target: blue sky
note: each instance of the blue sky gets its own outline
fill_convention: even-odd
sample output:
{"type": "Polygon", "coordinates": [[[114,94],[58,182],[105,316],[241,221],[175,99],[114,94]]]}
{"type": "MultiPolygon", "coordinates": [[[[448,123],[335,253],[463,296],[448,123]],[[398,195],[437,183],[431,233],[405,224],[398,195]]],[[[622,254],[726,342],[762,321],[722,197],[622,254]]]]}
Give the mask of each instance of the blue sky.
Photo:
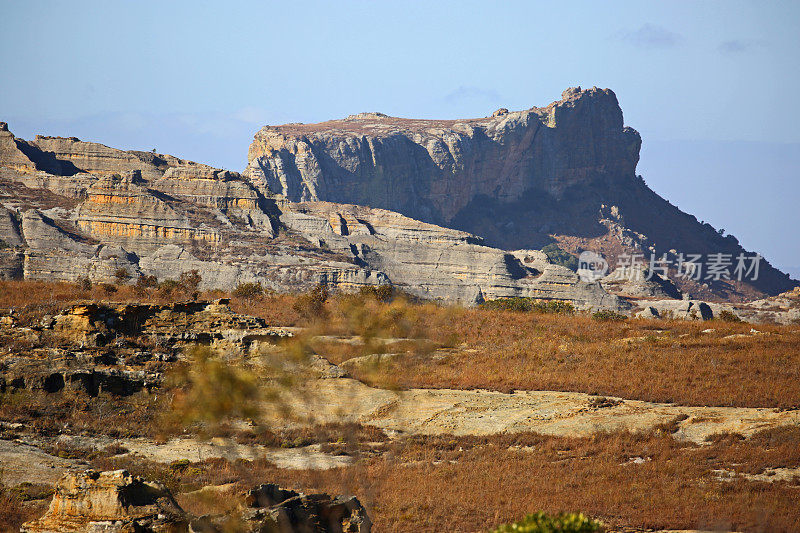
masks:
{"type": "Polygon", "coordinates": [[[0,94],[0,116],[18,136],[30,137],[37,133],[75,136],[123,148],[152,149],[236,170],[244,168],[249,141],[262,124],[320,121],[362,111],[378,111],[397,116],[444,118],[484,116],[499,107],[522,109],[551,102],[569,85],[610,87],[617,93],[628,124],[641,132],[644,144],[639,171],[654,189],[685,210],[736,235],[746,247],[758,250],[779,267],[800,269],[800,208],[800,98],[796,97],[800,67],[800,2],[435,2],[106,2],[49,2],[0,0],[0,69],[4,86],[0,94]]]}

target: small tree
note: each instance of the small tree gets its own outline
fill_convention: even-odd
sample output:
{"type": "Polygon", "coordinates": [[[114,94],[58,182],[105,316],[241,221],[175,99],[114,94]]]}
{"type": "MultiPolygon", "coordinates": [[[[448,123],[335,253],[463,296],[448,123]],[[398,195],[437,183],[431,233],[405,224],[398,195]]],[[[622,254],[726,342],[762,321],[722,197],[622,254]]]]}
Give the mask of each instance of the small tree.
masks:
{"type": "Polygon", "coordinates": [[[178,282],[183,289],[184,290],[189,293],[196,293],[200,284],[202,280],[198,270],[192,270],[187,272],[183,272],[179,277],[178,282]]]}
{"type": "Polygon", "coordinates": [[[262,295],[264,291],[260,283],[239,283],[232,293],[235,297],[246,299],[251,299],[256,298],[262,295]]]}

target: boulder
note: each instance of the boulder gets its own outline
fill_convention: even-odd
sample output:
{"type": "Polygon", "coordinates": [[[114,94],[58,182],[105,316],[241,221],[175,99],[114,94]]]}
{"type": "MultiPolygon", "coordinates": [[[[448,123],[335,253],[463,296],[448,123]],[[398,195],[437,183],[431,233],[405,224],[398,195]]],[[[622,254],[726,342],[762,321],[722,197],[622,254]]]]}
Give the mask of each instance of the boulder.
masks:
{"type": "Polygon", "coordinates": [[[263,484],[248,491],[245,497],[245,503],[241,513],[243,520],[250,526],[252,531],[275,531],[279,533],[370,533],[372,524],[365,510],[356,497],[332,497],[326,494],[305,495],[294,491],[282,489],[275,484],[263,484]],[[274,529],[267,529],[270,525],[274,529]]]}
{"type": "Polygon", "coordinates": [[[165,487],[158,483],[146,481],[123,470],[100,472],[89,470],[81,472],[66,474],[56,485],[53,498],[46,513],[41,518],[24,523],[20,531],[24,533],[65,533],[69,532],[126,533],[133,532],[160,533],[175,533],[188,531],[189,518],[165,487]]]}

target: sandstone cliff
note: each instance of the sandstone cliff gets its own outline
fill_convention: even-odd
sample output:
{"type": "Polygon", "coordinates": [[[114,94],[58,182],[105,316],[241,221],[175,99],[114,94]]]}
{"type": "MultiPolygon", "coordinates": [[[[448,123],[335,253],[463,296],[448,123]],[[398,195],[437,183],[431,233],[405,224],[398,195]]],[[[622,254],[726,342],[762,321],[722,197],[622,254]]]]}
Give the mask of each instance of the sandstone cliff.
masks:
{"type": "Polygon", "coordinates": [[[482,119],[440,121],[403,119],[372,113],[356,115],[343,120],[307,125],[267,126],[257,133],[250,149],[246,175],[263,190],[281,194],[292,200],[320,200],[367,205],[398,211],[417,219],[447,224],[477,196],[486,196],[501,201],[515,201],[533,187],[559,198],[568,187],[585,183],[603,174],[633,176],[641,140],[635,130],[623,127],[622,114],[613,91],[593,88],[589,90],[568,89],[561,100],[546,107],[506,113],[482,119]]]}
{"type": "MultiPolygon", "coordinates": [[[[486,244],[503,249],[538,248],[555,241],[574,254],[585,248],[603,252],[613,265],[621,253],[667,253],[673,259],[682,253],[738,253],[745,252],[733,236],[723,237],[715,229],[676,208],[649,189],[636,173],[641,139],[637,131],[623,125],[623,115],[613,91],[605,89],[582,90],[578,87],[565,90],[561,99],[545,107],[513,112],[503,109],[486,118],[462,120],[418,120],[390,117],[377,113],[365,113],[318,124],[295,124],[262,127],[252,142],[245,176],[265,194],[279,194],[292,201],[323,201],[358,204],[393,210],[417,219],[470,232],[485,239],[486,244]]],[[[776,294],[795,286],[789,277],[765,263],[758,279],[751,283],[682,283],[682,290],[704,297],[743,300],[761,294],[776,294]]]]}
{"type": "Polygon", "coordinates": [[[756,282],[693,282],[676,279],[662,285],[622,283],[616,273],[603,282],[584,283],[572,270],[551,263],[538,249],[555,242],[574,255],[586,248],[604,253],[612,267],[621,254],[742,253],[736,238],[723,236],[660,198],[635,173],[641,141],[637,132],[624,126],[620,107],[612,90],[571,88],[549,106],[514,112],[501,109],[488,118],[446,121],[399,119],[371,112],[321,124],[266,127],[255,135],[246,172],[239,174],[163,154],[121,150],[73,138],[37,136],[33,141],[18,139],[0,122],[0,278],[13,278],[111,281],[121,269],[132,278],[150,274],[163,281],[193,269],[201,272],[203,288],[232,288],[243,282],[257,282],[276,290],[306,290],[321,282],[346,291],[365,285],[391,283],[425,299],[472,304],[488,299],[516,296],[566,300],[585,308],[631,309],[628,299],[682,296],[739,301],[790,290],[796,282],[765,263],[756,282]]]}
{"type": "Polygon", "coordinates": [[[243,282],[258,282],[276,290],[306,290],[321,282],[343,290],[391,282],[416,296],[447,302],[480,303],[485,299],[512,296],[531,296],[571,301],[580,307],[623,309],[629,304],[605,291],[598,283],[586,284],[568,269],[550,264],[541,252],[508,252],[488,246],[480,237],[416,220],[392,211],[361,206],[318,202],[293,202],[263,190],[239,174],[159,154],[123,151],[73,138],[37,137],[33,143],[17,139],[4,127],[0,157],[0,236],[7,247],[0,251],[0,271],[3,277],[75,280],[83,277],[110,282],[121,268],[133,278],[149,274],[163,280],[189,270],[199,270],[203,288],[232,288],[243,282]]]}

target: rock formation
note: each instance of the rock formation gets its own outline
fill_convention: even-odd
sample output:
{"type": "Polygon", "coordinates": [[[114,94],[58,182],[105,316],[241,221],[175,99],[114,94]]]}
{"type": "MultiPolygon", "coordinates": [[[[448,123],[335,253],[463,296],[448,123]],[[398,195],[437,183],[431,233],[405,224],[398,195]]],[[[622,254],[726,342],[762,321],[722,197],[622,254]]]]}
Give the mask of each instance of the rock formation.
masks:
{"type": "Polygon", "coordinates": [[[483,239],[467,233],[426,223],[386,210],[321,202],[299,203],[264,192],[241,175],[159,154],[127,152],[73,139],[38,137],[32,142],[21,141],[5,130],[5,154],[0,172],[0,236],[7,245],[0,253],[2,277],[75,280],[84,277],[109,283],[121,268],[132,278],[151,274],[162,280],[190,270],[199,270],[203,288],[232,288],[241,282],[257,282],[276,290],[306,290],[321,282],[346,291],[365,285],[392,283],[415,295],[436,300],[472,304],[491,297],[528,296],[569,300],[582,307],[624,309],[628,304],[604,291],[599,284],[583,284],[573,273],[532,252],[508,252],[485,245],[483,239]],[[536,266],[524,262],[524,258],[537,256],[536,266]]]}
{"type": "Polygon", "coordinates": [[[366,205],[399,211],[411,217],[431,222],[447,224],[476,197],[486,196],[504,202],[519,200],[525,192],[535,188],[559,198],[568,187],[582,184],[604,175],[633,177],[641,141],[636,130],[623,127],[622,114],[613,91],[593,88],[587,91],[572,88],[564,92],[562,100],[545,107],[516,112],[499,112],[485,119],[439,121],[403,119],[376,114],[357,115],[344,120],[308,125],[267,126],[258,132],[250,148],[246,175],[263,191],[282,194],[293,201],[318,200],[366,205]]]}
{"type": "MultiPolygon", "coordinates": [[[[660,198],[635,174],[641,140],[637,131],[623,125],[622,111],[612,90],[594,88],[582,90],[578,87],[565,90],[561,99],[545,107],[513,112],[501,109],[488,118],[461,120],[414,120],[369,113],[317,124],[295,124],[262,127],[252,142],[245,176],[265,194],[279,194],[293,201],[322,201],[359,204],[396,211],[413,218],[470,232],[485,239],[485,244],[507,250],[539,248],[555,240],[573,254],[587,248],[604,254],[613,264],[621,253],[667,253],[673,259],[680,253],[744,253],[734,237],[725,237],[660,198]]],[[[743,300],[760,293],[775,294],[790,289],[796,283],[764,262],[759,278],[749,283],[683,283],[685,290],[700,296],[743,300]]]]}
{"type": "Polygon", "coordinates": [[[240,283],[256,282],[278,291],[307,290],[320,282],[344,291],[367,285],[393,284],[416,296],[452,303],[473,304],[488,299],[517,296],[571,301],[580,308],[629,310],[628,298],[675,298],[682,292],[696,298],[741,301],[787,291],[797,284],[763,261],[757,281],[668,281],[639,287],[610,276],[603,283],[582,281],[570,270],[554,264],[537,250],[553,242],[574,255],[587,248],[604,254],[612,266],[622,254],[743,253],[734,237],[725,237],[656,196],[635,173],[641,141],[637,132],[625,126],[616,97],[611,90],[570,88],[548,107],[517,111],[500,109],[487,118],[463,120],[412,120],[367,112],[320,124],[266,127],[257,133],[250,148],[248,169],[242,175],[162,154],[120,150],[74,138],[37,136],[32,142],[17,138],[0,122],[0,278],[113,281],[122,269],[133,279],[145,275],[165,280],[196,269],[202,277],[201,288],[231,289],[240,283]]]}
{"type": "Polygon", "coordinates": [[[89,532],[120,533],[132,531],[155,533],[177,533],[187,531],[188,523],[187,516],[162,484],[145,481],[122,470],[103,472],[88,470],[83,472],[65,475],[57,485],[48,510],[42,518],[24,524],[21,531],[25,533],[50,533],[89,532]]]}
{"type": "Polygon", "coordinates": [[[242,505],[232,513],[218,516],[193,517],[182,509],[163,485],[146,481],[123,470],[100,472],[88,470],[82,472],[68,473],[57,483],[54,496],[45,515],[22,526],[22,533],[126,533],[130,532],[153,533],[219,533],[226,531],[293,533],[371,533],[371,522],[364,508],[355,497],[331,497],[326,494],[306,495],[270,484],[260,485],[246,492],[242,498],[242,505]],[[228,527],[233,522],[235,529],[228,527]]]}

